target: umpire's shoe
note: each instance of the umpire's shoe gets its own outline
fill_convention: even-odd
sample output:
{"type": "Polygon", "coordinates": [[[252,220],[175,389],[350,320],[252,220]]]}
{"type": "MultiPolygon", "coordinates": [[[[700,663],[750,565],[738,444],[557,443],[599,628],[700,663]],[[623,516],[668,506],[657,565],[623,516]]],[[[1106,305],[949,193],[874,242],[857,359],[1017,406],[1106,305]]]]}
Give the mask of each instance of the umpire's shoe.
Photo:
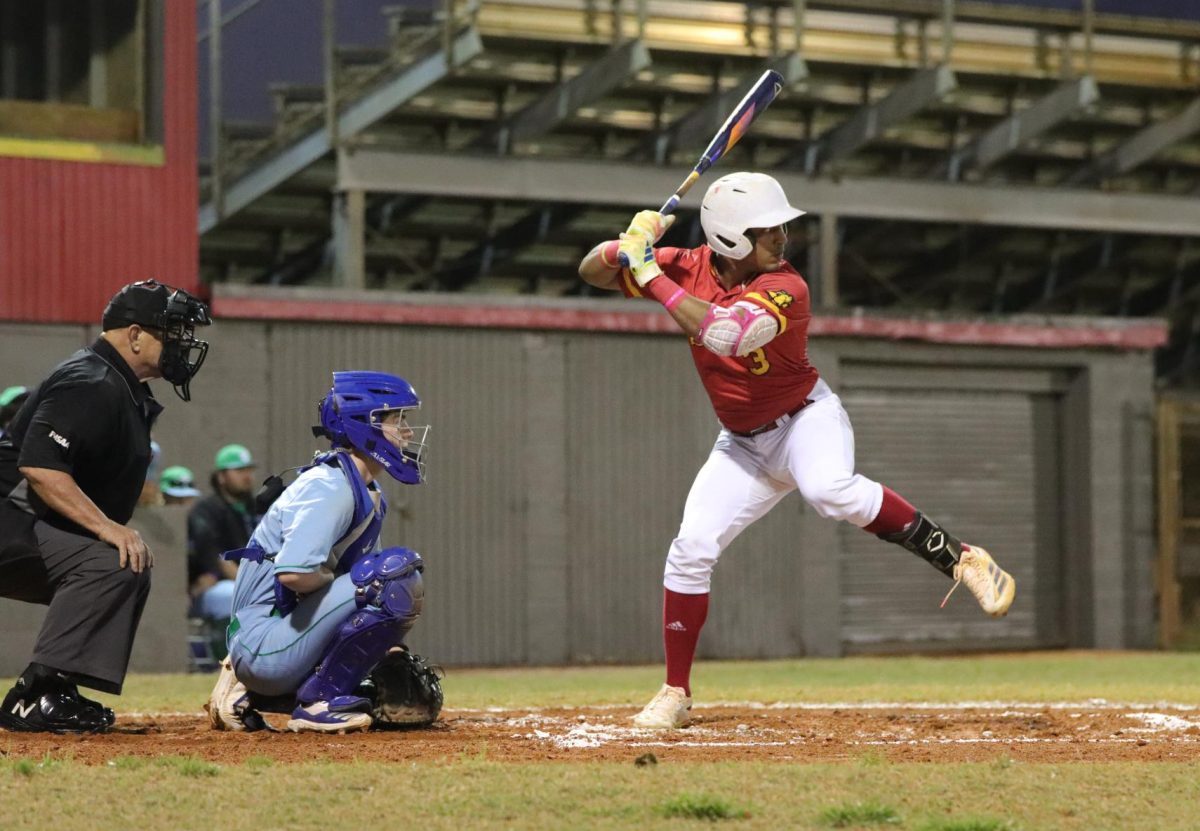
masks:
{"type": "Polygon", "coordinates": [[[106,730],[111,724],[102,709],[96,709],[65,690],[38,690],[21,677],[8,693],[0,707],[0,727],[13,731],[66,733],[97,732],[106,730]]]}

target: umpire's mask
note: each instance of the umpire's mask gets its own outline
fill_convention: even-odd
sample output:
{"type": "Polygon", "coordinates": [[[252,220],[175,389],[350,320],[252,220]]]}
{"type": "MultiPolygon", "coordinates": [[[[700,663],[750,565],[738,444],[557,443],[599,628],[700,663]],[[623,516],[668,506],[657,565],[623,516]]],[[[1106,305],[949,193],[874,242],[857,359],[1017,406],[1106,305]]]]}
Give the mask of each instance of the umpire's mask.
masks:
{"type": "Polygon", "coordinates": [[[121,289],[110,301],[103,314],[101,327],[105,330],[137,324],[154,331],[162,340],[163,348],[158,367],[162,377],[172,384],[178,396],[185,401],[190,401],[190,381],[199,370],[207,355],[208,343],[194,338],[195,326],[212,324],[207,305],[184,291],[150,280],[130,284],[121,289]]]}

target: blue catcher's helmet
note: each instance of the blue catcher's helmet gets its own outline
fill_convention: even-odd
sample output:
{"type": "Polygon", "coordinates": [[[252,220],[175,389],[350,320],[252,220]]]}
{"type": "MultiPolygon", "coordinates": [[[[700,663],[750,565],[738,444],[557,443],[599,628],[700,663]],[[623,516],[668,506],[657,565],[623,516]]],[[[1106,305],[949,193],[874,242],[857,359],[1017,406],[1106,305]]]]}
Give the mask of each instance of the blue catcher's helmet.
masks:
{"type": "Polygon", "coordinates": [[[330,439],[334,447],[356,448],[384,467],[393,478],[408,485],[424,481],[426,439],[429,427],[407,425],[407,412],[421,408],[421,401],[410,384],[398,376],[372,371],[344,371],[333,373],[333,387],[318,406],[320,422],[319,432],[330,439]],[[401,446],[394,444],[384,432],[385,419],[399,412],[399,429],[393,432],[401,446]]]}

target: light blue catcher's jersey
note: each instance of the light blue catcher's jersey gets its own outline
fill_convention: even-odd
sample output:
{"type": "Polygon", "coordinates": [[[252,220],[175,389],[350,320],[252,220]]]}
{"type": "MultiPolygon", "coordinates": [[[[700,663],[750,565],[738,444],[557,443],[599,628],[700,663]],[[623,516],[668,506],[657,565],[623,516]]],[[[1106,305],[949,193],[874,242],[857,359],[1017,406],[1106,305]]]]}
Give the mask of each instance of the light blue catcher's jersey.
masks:
{"type": "MultiPolygon", "coordinates": [[[[276,574],[315,571],[323,565],[334,569],[342,553],[337,543],[349,531],[354,515],[354,495],[352,486],[339,467],[323,464],[303,472],[273,504],[254,531],[251,539],[269,555],[274,555],[274,562],[265,558],[261,563],[243,559],[239,567],[232,608],[242,632],[252,629],[255,623],[271,617],[275,600],[274,583],[276,574]]],[[[380,550],[377,537],[367,550],[380,550]]],[[[377,493],[378,486],[372,483],[372,494],[377,493]]]]}

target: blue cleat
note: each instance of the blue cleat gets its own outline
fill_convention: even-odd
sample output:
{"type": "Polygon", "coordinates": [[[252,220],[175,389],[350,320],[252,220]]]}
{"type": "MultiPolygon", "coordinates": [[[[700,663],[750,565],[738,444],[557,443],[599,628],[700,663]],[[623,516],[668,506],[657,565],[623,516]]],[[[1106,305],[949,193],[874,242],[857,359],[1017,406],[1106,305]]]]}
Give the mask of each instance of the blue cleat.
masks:
{"type": "Polygon", "coordinates": [[[287,726],[290,731],[297,732],[347,733],[369,729],[373,723],[371,702],[366,698],[350,695],[341,695],[326,701],[318,701],[296,707],[287,726]]]}

